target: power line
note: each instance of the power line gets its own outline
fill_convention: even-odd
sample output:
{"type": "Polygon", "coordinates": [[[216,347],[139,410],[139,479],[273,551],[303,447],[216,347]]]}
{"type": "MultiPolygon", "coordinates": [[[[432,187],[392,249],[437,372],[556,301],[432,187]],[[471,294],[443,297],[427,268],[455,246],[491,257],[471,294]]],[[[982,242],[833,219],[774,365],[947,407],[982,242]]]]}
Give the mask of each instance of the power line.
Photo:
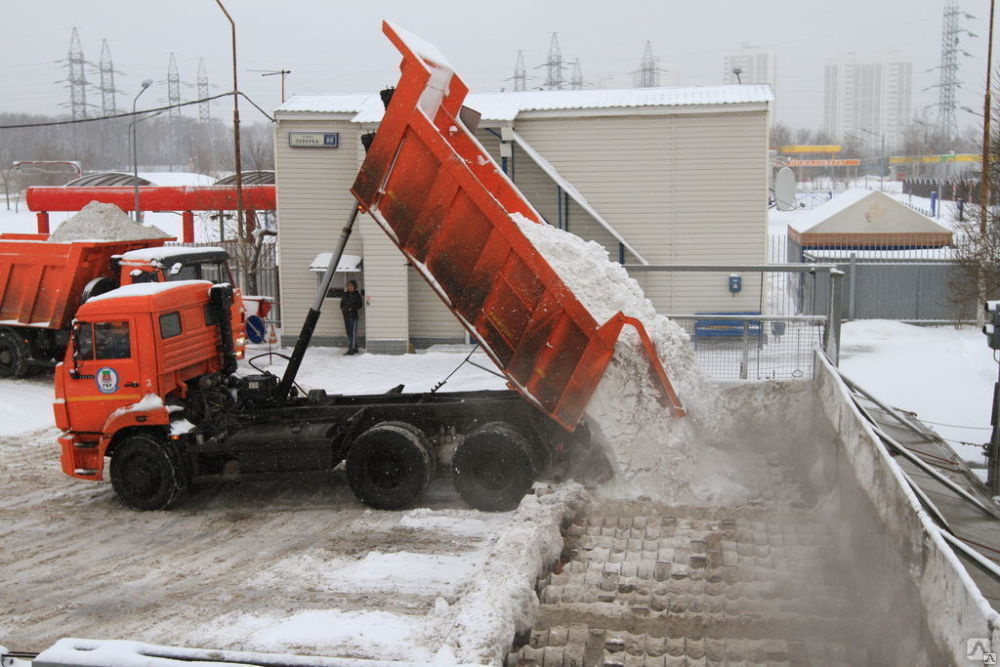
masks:
{"type": "MultiPolygon", "coordinates": [[[[206,98],[182,102],[176,105],[169,105],[137,111],[135,114],[128,112],[104,116],[58,121],[50,121],[35,123],[0,125],[0,129],[13,129],[39,127],[46,127],[68,125],[130,117],[169,110],[173,106],[182,107],[212,101],[220,98],[232,96],[233,92],[225,92],[206,98]]],[[[240,91],[240,96],[246,99],[272,121],[272,118],[240,91]]]]}

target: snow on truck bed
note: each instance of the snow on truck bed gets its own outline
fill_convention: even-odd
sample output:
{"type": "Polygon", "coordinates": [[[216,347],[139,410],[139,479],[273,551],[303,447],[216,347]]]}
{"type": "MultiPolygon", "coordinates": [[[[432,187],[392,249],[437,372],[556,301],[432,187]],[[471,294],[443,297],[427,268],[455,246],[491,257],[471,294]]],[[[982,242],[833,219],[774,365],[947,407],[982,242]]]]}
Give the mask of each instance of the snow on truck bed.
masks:
{"type": "Polygon", "coordinates": [[[110,241],[171,238],[171,235],[156,227],[138,224],[115,205],[92,201],[77,213],[60,224],[50,236],[50,240],[60,242],[79,240],[103,240],[110,241]]]}

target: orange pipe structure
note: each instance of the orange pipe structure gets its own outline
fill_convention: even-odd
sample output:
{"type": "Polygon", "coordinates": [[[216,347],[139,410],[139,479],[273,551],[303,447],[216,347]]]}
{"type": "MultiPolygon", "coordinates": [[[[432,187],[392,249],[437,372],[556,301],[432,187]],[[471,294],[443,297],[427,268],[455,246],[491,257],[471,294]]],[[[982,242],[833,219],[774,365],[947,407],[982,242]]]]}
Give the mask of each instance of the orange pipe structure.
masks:
{"type": "MultiPolygon", "coordinates": [[[[143,211],[181,211],[183,218],[183,242],[194,242],[193,211],[236,210],[238,198],[235,187],[225,186],[139,186],[139,208],[143,211]]],[[[134,187],[117,187],[31,187],[27,189],[26,200],[29,210],[37,212],[37,227],[39,233],[49,233],[48,213],[52,211],[78,211],[93,201],[116,205],[124,211],[131,211],[135,209],[134,187]]],[[[243,204],[246,210],[276,210],[275,185],[253,185],[243,187],[243,204]]]]}

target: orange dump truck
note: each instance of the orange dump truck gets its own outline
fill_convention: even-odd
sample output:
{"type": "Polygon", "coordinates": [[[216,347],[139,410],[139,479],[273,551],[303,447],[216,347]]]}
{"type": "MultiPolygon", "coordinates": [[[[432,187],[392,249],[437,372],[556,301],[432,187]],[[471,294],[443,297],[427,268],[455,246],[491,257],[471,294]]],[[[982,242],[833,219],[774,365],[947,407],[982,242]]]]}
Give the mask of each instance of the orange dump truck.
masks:
{"type": "Polygon", "coordinates": [[[679,418],[685,414],[641,322],[620,313],[604,323],[597,322],[510,218],[514,213],[543,225],[537,213],[491,160],[458,116],[466,88],[432,47],[386,23],[385,31],[403,55],[402,74],[378,131],[364,142],[368,152],[352,190],[356,199],[281,379],[269,373],[237,375],[228,318],[228,288],[198,281],[126,286],[87,301],[80,309],[65,360],[57,369],[55,410],[65,473],[82,479],[101,480],[107,457],[114,491],[127,506],[143,510],[166,508],[191,482],[302,471],[332,471],[343,463],[348,482],[358,499],[381,510],[413,506],[440,466],[447,466],[459,495],[479,510],[509,510],[516,506],[538,476],[561,473],[594,453],[583,413],[606,367],[623,326],[634,326],[645,348],[666,408],[679,418]],[[328,395],[320,389],[303,394],[294,385],[336,268],[361,209],[373,217],[496,363],[509,381],[506,391],[404,393],[401,385],[381,395],[328,395]]]}
{"type": "MultiPolygon", "coordinates": [[[[0,234],[0,377],[23,377],[36,368],[51,366],[62,356],[67,344],[70,325],[80,304],[93,296],[133,282],[178,280],[192,277],[204,277],[217,282],[230,281],[226,252],[220,248],[163,247],[164,239],[117,241],[95,241],[49,242],[44,234],[0,234]]],[[[234,311],[234,331],[239,339],[242,335],[242,308],[238,296],[234,311]]]]}

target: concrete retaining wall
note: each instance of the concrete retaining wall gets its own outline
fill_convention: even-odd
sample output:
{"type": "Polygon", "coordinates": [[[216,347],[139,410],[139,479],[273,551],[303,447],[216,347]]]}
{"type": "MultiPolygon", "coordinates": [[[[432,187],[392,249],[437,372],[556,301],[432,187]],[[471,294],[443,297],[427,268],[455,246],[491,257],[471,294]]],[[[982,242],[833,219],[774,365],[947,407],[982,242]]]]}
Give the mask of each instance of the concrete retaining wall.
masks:
{"type": "Polygon", "coordinates": [[[941,536],[936,526],[908,485],[900,468],[880,444],[873,430],[852,402],[849,391],[835,370],[821,354],[816,369],[817,393],[824,412],[839,435],[839,442],[847,463],[880,518],[883,539],[889,541],[903,560],[903,565],[915,584],[931,638],[941,652],[957,665],[982,664],[968,659],[968,639],[987,639],[995,652],[1000,648],[1000,616],[991,607],[956,556],[941,536]]]}

